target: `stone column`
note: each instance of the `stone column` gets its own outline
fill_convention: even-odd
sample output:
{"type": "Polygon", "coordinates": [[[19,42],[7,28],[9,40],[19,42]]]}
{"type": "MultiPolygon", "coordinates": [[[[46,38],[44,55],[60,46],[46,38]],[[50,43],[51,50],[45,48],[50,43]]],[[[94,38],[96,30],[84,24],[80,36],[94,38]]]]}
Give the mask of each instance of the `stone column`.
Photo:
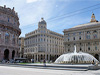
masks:
{"type": "MultiPolygon", "coordinates": [[[[9,57],[7,58],[12,59],[12,50],[9,50],[9,57]]],[[[16,51],[15,55],[17,53],[16,51]]]]}
{"type": "Polygon", "coordinates": [[[38,61],[38,53],[37,55],[37,63],[38,61]]]}
{"type": "Polygon", "coordinates": [[[50,55],[48,53],[48,61],[50,61],[50,55]]]}
{"type": "Polygon", "coordinates": [[[85,50],[87,53],[86,48],[86,42],[85,45],[85,50]]]}
{"type": "Polygon", "coordinates": [[[4,58],[4,50],[1,50],[0,55],[0,60],[1,62],[4,58]]]}
{"type": "Polygon", "coordinates": [[[34,53],[34,62],[36,62],[36,55],[34,53]]]}
{"type": "Polygon", "coordinates": [[[84,30],[84,32],[83,39],[86,40],[86,35],[84,30]]]}
{"type": "Polygon", "coordinates": [[[32,53],[32,59],[35,59],[33,57],[34,55],[32,53]]]}
{"type": "Polygon", "coordinates": [[[47,54],[45,52],[45,60],[47,60],[47,54]]]}
{"type": "Polygon", "coordinates": [[[15,51],[15,57],[18,57],[18,50],[14,49],[15,51]]]}

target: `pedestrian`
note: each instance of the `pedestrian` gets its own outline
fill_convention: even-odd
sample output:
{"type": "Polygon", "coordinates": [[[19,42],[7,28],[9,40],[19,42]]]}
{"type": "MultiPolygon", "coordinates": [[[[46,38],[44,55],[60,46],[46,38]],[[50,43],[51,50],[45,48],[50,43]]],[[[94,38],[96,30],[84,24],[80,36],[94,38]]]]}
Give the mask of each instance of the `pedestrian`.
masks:
{"type": "Polygon", "coordinates": [[[44,66],[45,68],[46,66],[46,60],[45,59],[43,60],[44,66]]]}
{"type": "Polygon", "coordinates": [[[92,63],[94,66],[95,63],[93,59],[92,63]]]}

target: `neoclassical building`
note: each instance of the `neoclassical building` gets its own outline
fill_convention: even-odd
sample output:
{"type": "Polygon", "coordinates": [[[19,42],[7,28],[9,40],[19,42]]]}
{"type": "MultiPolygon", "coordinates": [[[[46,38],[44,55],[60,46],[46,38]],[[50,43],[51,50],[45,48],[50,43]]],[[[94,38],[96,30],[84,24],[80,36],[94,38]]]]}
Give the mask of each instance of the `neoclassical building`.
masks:
{"type": "Polygon", "coordinates": [[[32,59],[33,58],[35,62],[36,62],[46,59],[48,61],[54,61],[57,57],[63,53],[64,53],[63,39],[63,35],[49,30],[48,28],[47,30],[47,25],[44,19],[42,17],[40,22],[39,20],[38,27],[39,28],[25,35],[25,39],[24,40],[25,44],[24,49],[24,56],[29,59],[32,59]]]}
{"type": "Polygon", "coordinates": [[[15,59],[13,58],[16,57],[17,57],[19,47],[18,44],[18,38],[21,33],[21,30],[19,28],[20,23],[19,25],[19,19],[17,14],[14,9],[14,6],[13,9],[7,8],[6,9],[6,5],[3,6],[5,7],[0,6],[0,61],[5,60],[15,59]]]}
{"type": "Polygon", "coordinates": [[[62,32],[64,32],[64,47],[65,53],[72,52],[73,52],[74,48],[74,46],[75,44],[77,48],[77,52],[81,51],[84,52],[92,54],[94,56],[99,60],[100,60],[100,22],[99,22],[95,19],[95,15],[92,13],[91,19],[89,23],[79,25],[69,29],[66,29],[62,32]]]}

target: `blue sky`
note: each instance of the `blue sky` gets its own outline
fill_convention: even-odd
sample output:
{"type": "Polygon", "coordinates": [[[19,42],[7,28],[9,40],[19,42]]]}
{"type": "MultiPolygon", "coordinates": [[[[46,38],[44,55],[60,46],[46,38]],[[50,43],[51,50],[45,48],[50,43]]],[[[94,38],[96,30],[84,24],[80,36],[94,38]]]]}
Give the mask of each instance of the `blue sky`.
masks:
{"type": "Polygon", "coordinates": [[[15,11],[18,12],[20,24],[20,26],[22,33],[20,36],[25,36],[25,34],[34,30],[38,28],[38,22],[40,21],[41,17],[43,17],[47,23],[47,28],[53,31],[63,34],[62,30],[67,29],[73,27],[80,24],[88,23],[90,21],[92,12],[94,12],[95,15],[97,20],[100,21],[100,0],[0,0],[0,5],[2,6],[6,5],[6,7],[10,7],[11,8],[15,7],[15,11]],[[96,5],[97,3],[98,5],[87,9],[76,12],[74,12],[74,11],[87,7],[91,6],[96,5]],[[69,16],[71,15],[73,15],[73,16],[69,16]],[[56,19],[53,18],[57,17],[56,18],[56,19]],[[83,12],[85,13],[80,13],[83,12]],[[72,14],[77,14],[75,15],[72,14]],[[89,10],[91,11],[88,11],[89,10]],[[72,12],[74,13],[71,13],[72,12]]]}

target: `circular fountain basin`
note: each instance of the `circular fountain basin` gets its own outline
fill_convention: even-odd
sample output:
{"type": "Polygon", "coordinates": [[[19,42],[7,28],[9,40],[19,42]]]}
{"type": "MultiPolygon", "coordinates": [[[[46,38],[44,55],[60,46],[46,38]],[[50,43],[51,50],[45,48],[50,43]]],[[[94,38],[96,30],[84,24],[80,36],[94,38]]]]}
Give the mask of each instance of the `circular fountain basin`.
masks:
{"type": "Polygon", "coordinates": [[[75,64],[83,64],[84,62],[84,64],[88,63],[92,63],[94,60],[95,63],[99,63],[99,62],[95,57],[90,54],[81,52],[77,53],[78,52],[73,52],[75,53],[70,53],[64,54],[60,56],[56,59],[55,63],[63,63],[64,64],[65,63],[70,64],[68,63],[75,64]]]}

